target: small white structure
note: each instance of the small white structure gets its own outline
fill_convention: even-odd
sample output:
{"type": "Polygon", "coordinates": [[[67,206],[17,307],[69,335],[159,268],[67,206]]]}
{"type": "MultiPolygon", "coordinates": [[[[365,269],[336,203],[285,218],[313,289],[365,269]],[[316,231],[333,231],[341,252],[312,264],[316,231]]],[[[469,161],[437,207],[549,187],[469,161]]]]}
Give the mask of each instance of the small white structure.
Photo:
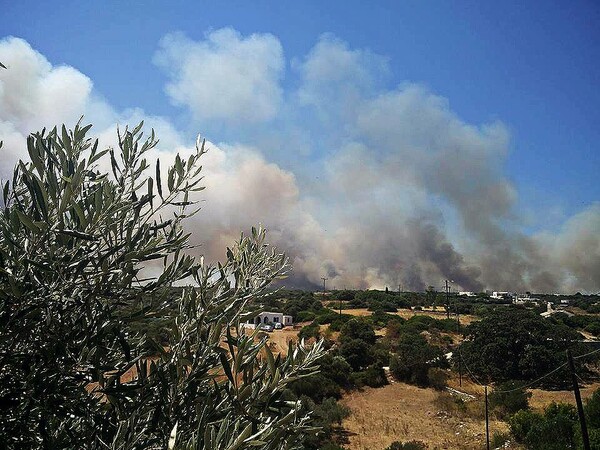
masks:
{"type": "Polygon", "coordinates": [[[254,328],[260,325],[272,325],[280,323],[284,326],[293,326],[293,320],[292,316],[286,315],[282,313],[274,312],[262,312],[256,316],[252,319],[248,319],[244,325],[246,327],[250,328],[254,328]]]}
{"type": "Polygon", "coordinates": [[[474,297],[476,297],[477,294],[473,292],[467,291],[462,291],[458,293],[459,296],[474,297]]]}
{"type": "Polygon", "coordinates": [[[490,298],[504,300],[511,299],[514,295],[513,293],[505,291],[495,291],[491,294],[490,298]]]}
{"type": "Polygon", "coordinates": [[[553,309],[553,305],[551,302],[547,302],[547,311],[540,314],[542,317],[547,318],[555,314],[560,313],[566,314],[568,316],[573,316],[574,314],[564,310],[557,310],[553,309]]]}
{"type": "Polygon", "coordinates": [[[540,301],[538,298],[532,297],[528,294],[522,295],[517,294],[513,299],[513,304],[523,305],[527,303],[532,303],[536,305],[538,305],[540,301]]]}

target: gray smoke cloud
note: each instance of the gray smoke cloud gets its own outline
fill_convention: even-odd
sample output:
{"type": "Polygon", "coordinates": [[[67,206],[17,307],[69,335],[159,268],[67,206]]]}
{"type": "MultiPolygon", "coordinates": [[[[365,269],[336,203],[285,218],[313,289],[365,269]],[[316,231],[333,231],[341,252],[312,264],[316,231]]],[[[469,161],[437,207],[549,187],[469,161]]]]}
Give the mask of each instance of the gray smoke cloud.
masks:
{"type": "MultiPolygon", "coordinates": [[[[208,119],[229,124],[252,123],[253,133],[219,142],[215,135],[203,163],[207,189],[200,194],[203,209],[189,225],[198,253],[217,260],[240,232],[260,223],[270,229],[270,240],[290,256],[294,270],[286,284],[318,288],[324,275],[330,288],[402,288],[421,290],[450,278],[458,289],[478,291],[482,289],[555,292],[600,291],[600,203],[593,203],[565,221],[559,230],[524,234],[522,217],[517,213],[518,194],[503,169],[511,138],[503,123],[468,124],[452,111],[447,100],[416,83],[406,83],[390,88],[385,85],[389,72],[386,58],[352,47],[330,35],[324,35],[304,58],[291,61],[291,71],[286,75],[283,49],[275,36],[258,34],[245,37],[232,30],[215,30],[198,42],[176,34],[162,39],[154,60],[167,71],[166,92],[173,102],[186,108],[194,120],[208,119]],[[286,92],[280,82],[284,76],[297,77],[296,87],[286,92]],[[252,104],[257,106],[256,114],[248,114],[252,104]]],[[[91,80],[72,67],[55,66],[21,39],[10,38],[0,41],[0,59],[11,70],[0,71],[0,137],[5,143],[0,173],[5,178],[17,158],[25,156],[25,136],[31,131],[58,123],[72,124],[84,113],[104,145],[115,145],[115,124],[134,124],[143,119],[162,140],[153,154],[166,164],[178,153],[190,154],[192,138],[176,129],[168,118],[151,116],[139,109],[117,111],[94,91],[91,80]]]]}

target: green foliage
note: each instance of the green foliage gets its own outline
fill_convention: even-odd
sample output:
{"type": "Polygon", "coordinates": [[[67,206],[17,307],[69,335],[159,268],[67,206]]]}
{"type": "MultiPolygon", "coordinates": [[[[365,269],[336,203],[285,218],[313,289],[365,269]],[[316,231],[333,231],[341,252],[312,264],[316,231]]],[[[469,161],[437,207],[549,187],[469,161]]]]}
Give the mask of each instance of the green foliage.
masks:
{"type": "Polygon", "coordinates": [[[531,397],[531,393],[521,387],[522,383],[510,381],[497,385],[488,396],[489,400],[490,408],[496,412],[502,419],[521,410],[528,409],[529,405],[529,400],[531,397]]]}
{"type": "Polygon", "coordinates": [[[342,344],[345,342],[352,340],[361,340],[370,345],[375,343],[376,337],[373,327],[366,319],[354,318],[345,323],[342,327],[340,331],[339,339],[342,344]]]}
{"type": "Polygon", "coordinates": [[[351,387],[351,375],[352,369],[345,359],[339,356],[334,356],[330,351],[321,358],[319,373],[297,380],[290,385],[290,390],[298,397],[304,395],[319,403],[328,397],[341,398],[341,389],[351,387]]]}
{"type": "Polygon", "coordinates": [[[529,410],[521,410],[514,414],[509,420],[510,431],[517,441],[524,442],[535,424],[544,420],[543,415],[529,410]]]}
{"type": "Polygon", "coordinates": [[[596,428],[600,429],[600,389],[596,389],[592,395],[587,401],[585,407],[585,413],[588,426],[592,428],[596,428]]]}
{"type": "Polygon", "coordinates": [[[330,324],[334,322],[338,322],[342,324],[353,318],[354,316],[346,314],[341,315],[337,312],[330,309],[325,308],[319,312],[316,318],[317,323],[321,325],[330,324]]]}
{"type": "Polygon", "coordinates": [[[493,433],[490,444],[492,448],[496,449],[503,448],[510,440],[510,434],[508,433],[497,431],[493,433]]]}
{"type": "Polygon", "coordinates": [[[461,332],[464,328],[458,324],[457,320],[451,319],[436,319],[430,316],[423,314],[415,315],[404,322],[403,332],[417,332],[435,330],[450,332],[461,332]]]}
{"type": "Polygon", "coordinates": [[[309,311],[299,311],[295,317],[295,321],[298,322],[304,322],[311,321],[315,320],[316,316],[315,312],[309,311]]]}
{"type": "Polygon", "coordinates": [[[315,320],[312,323],[303,327],[302,328],[298,334],[299,339],[308,339],[313,338],[318,339],[320,336],[320,329],[318,324],[315,320]]]}
{"type": "Polygon", "coordinates": [[[355,293],[357,292],[350,290],[335,290],[337,291],[333,291],[330,298],[333,300],[350,301],[354,299],[355,297],[355,293]]]}
{"type": "Polygon", "coordinates": [[[354,371],[359,371],[365,368],[374,362],[374,357],[371,351],[371,346],[365,341],[361,339],[346,339],[341,344],[339,348],[339,353],[348,363],[354,371]]]}
{"type": "Polygon", "coordinates": [[[306,441],[303,448],[307,450],[329,448],[333,449],[340,448],[332,441],[335,429],[340,427],[343,419],[350,415],[350,410],[345,406],[337,402],[335,398],[326,398],[320,403],[316,403],[311,399],[307,397],[301,397],[301,401],[305,412],[312,414],[314,423],[321,431],[318,436],[313,436],[306,441]]]}
{"type": "Polygon", "coordinates": [[[577,413],[575,409],[572,405],[552,403],[545,410],[543,415],[526,410],[521,410],[509,419],[509,425],[512,433],[516,440],[525,444],[528,449],[533,450],[560,450],[570,448],[575,448],[576,427],[578,426],[577,413]]]}
{"type": "Polygon", "coordinates": [[[428,385],[433,388],[440,391],[445,389],[447,386],[447,382],[449,378],[449,375],[447,371],[436,367],[429,368],[427,373],[428,385]]]}
{"type": "Polygon", "coordinates": [[[421,386],[428,386],[430,382],[428,374],[430,367],[447,367],[447,362],[441,350],[435,346],[429,345],[424,337],[419,334],[403,334],[395,345],[395,352],[390,361],[390,370],[392,374],[396,379],[421,386]]]}
{"type": "Polygon", "coordinates": [[[301,413],[300,403],[283,401],[283,392],[294,380],[313,373],[322,351],[320,342],[311,348],[290,347],[287,357],[273,356],[265,341],[232,331],[251,299],[260,299],[273,279],[284,273],[287,259],[265,243],[265,231],[254,229],[228,249],[226,261],[214,267],[186,255],[189,234],[183,229],[184,220],[194,214],[192,194],[202,188],[200,158],[205,153],[204,142],[198,142],[197,151],[184,161],[178,154],[172,166],[163,171],[158,161],[149,176],[147,154],[157,143],[153,134],[142,140],[142,125],[118,134],[119,149],[98,150],[98,142],[85,137],[90,127],[77,125],[73,131],[55,129],[29,136],[27,146],[30,162],[19,162],[10,181],[3,186],[3,208],[0,214],[0,358],[0,448],[166,448],[171,434],[176,448],[219,449],[247,448],[264,449],[302,448],[303,437],[313,432],[308,415],[301,413]],[[198,287],[182,289],[177,298],[168,295],[171,284],[191,276],[198,287]],[[160,317],[160,340],[141,324],[160,317]],[[157,262],[158,276],[145,279],[141,270],[151,261],[157,262]],[[98,167],[110,167],[110,174],[100,171],[98,167]]]}
{"type": "Polygon", "coordinates": [[[287,298],[283,312],[288,315],[290,315],[296,319],[301,311],[310,311],[316,314],[318,311],[313,310],[313,306],[315,305],[315,298],[312,293],[298,290],[296,291],[283,291],[280,295],[287,298]]]}
{"type": "Polygon", "coordinates": [[[341,331],[342,327],[346,323],[355,317],[351,315],[341,314],[343,315],[338,315],[338,317],[331,320],[329,328],[332,331],[341,331]]]}
{"type": "Polygon", "coordinates": [[[375,310],[369,318],[370,322],[372,323],[375,328],[379,329],[387,326],[390,321],[395,320],[399,316],[388,314],[382,310],[375,310]]]}
{"type": "MultiPolygon", "coordinates": [[[[466,340],[460,345],[460,352],[466,365],[478,376],[484,379],[500,381],[507,380],[528,380],[538,378],[565,362],[565,349],[572,348],[575,354],[584,352],[578,349],[579,334],[566,326],[549,321],[529,311],[510,309],[492,311],[480,321],[472,323],[466,330],[466,340]]],[[[559,372],[549,381],[566,379],[564,372],[559,372]]]]}
{"type": "Polygon", "coordinates": [[[353,308],[367,308],[372,311],[381,310],[389,312],[393,312],[397,311],[397,308],[410,308],[410,302],[406,300],[403,294],[395,292],[372,290],[367,290],[365,291],[358,291],[349,303],[353,308]]]}
{"type": "Polygon", "coordinates": [[[356,372],[352,374],[352,379],[357,386],[367,386],[376,388],[388,384],[382,365],[376,363],[366,368],[366,370],[360,372],[356,372]]]}

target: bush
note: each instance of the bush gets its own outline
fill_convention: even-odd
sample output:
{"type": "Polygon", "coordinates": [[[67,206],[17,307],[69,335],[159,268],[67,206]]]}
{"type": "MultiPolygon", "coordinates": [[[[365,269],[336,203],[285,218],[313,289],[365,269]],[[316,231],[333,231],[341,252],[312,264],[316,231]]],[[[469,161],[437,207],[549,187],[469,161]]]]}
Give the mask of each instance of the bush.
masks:
{"type": "Polygon", "coordinates": [[[447,382],[449,378],[449,374],[444,370],[439,368],[433,367],[434,368],[429,368],[428,373],[428,385],[437,390],[444,390],[447,386],[447,382]]]}
{"type": "Polygon", "coordinates": [[[396,345],[396,354],[390,358],[390,370],[392,374],[396,379],[421,386],[429,386],[429,381],[428,372],[430,367],[447,367],[448,363],[440,349],[436,347],[429,345],[422,335],[409,333],[401,335],[399,342],[396,345]]]}
{"type": "Polygon", "coordinates": [[[600,429],[600,389],[596,389],[590,398],[586,401],[585,408],[586,419],[588,424],[591,428],[596,428],[600,429]]]}
{"type": "Polygon", "coordinates": [[[387,384],[387,379],[384,371],[381,365],[373,364],[365,370],[360,372],[356,372],[352,374],[352,378],[354,382],[357,386],[367,386],[375,388],[383,386],[387,384]]]}
{"type": "Polygon", "coordinates": [[[334,321],[343,320],[343,323],[353,318],[354,316],[346,314],[339,315],[339,312],[333,311],[334,310],[323,308],[325,309],[321,310],[316,318],[317,323],[321,325],[328,324],[332,323],[334,321]]]}
{"type": "Polygon", "coordinates": [[[541,414],[526,410],[521,410],[514,414],[509,420],[510,431],[517,441],[524,442],[535,424],[544,420],[541,414]]]}
{"type": "Polygon", "coordinates": [[[321,428],[321,432],[319,436],[310,438],[307,442],[305,442],[302,448],[313,450],[327,448],[335,449],[338,448],[331,440],[334,427],[341,425],[343,419],[349,416],[350,412],[349,408],[339,403],[333,398],[326,398],[319,404],[315,403],[309,398],[301,396],[300,400],[303,412],[312,414],[315,425],[321,428]]]}
{"type": "Polygon", "coordinates": [[[488,395],[490,408],[496,412],[500,418],[504,418],[517,412],[520,410],[528,409],[529,405],[528,403],[531,396],[531,393],[521,387],[522,383],[518,383],[513,381],[509,381],[499,385],[488,395]],[[508,392],[501,392],[503,391],[510,391],[508,392]]]}
{"type": "Polygon", "coordinates": [[[352,367],[354,371],[359,371],[373,363],[374,359],[372,354],[370,345],[363,340],[359,339],[353,339],[342,342],[339,348],[339,353],[348,363],[352,367]]]}
{"type": "MultiPolygon", "coordinates": [[[[553,323],[529,311],[521,311],[509,308],[491,312],[480,321],[474,322],[467,327],[466,338],[460,346],[460,352],[466,365],[481,379],[498,381],[515,380],[533,380],[551,371],[564,362],[564,350],[571,348],[576,354],[584,351],[578,350],[580,337],[578,333],[563,324],[553,323]]],[[[568,378],[564,370],[557,372],[548,378],[548,382],[564,383],[568,378]]]]}
{"type": "Polygon", "coordinates": [[[370,345],[376,342],[376,336],[373,327],[365,319],[353,318],[344,324],[341,329],[339,339],[341,343],[352,340],[361,340],[370,345]]]}
{"type": "Polygon", "coordinates": [[[337,331],[337,332],[341,331],[342,326],[350,320],[355,316],[344,314],[340,315],[338,314],[336,318],[332,318],[329,328],[332,331],[337,331]]]}
{"type": "Polygon", "coordinates": [[[298,312],[295,318],[297,323],[298,322],[304,322],[311,321],[315,320],[316,316],[315,312],[309,311],[301,311],[299,312],[298,312]]]}
{"type": "Polygon", "coordinates": [[[318,324],[314,321],[310,324],[305,326],[299,331],[298,336],[301,339],[308,339],[312,338],[317,339],[320,337],[320,328],[318,324]]]}
{"type": "Polygon", "coordinates": [[[509,419],[509,425],[512,433],[516,440],[525,444],[529,450],[561,450],[569,448],[575,448],[576,438],[576,431],[578,422],[576,409],[571,405],[553,403],[546,408],[543,415],[525,410],[521,410],[509,419]]]}
{"type": "Polygon", "coordinates": [[[250,298],[262,299],[270,282],[285,271],[286,258],[265,244],[265,230],[254,229],[227,250],[226,261],[215,267],[186,255],[189,235],[183,229],[194,191],[200,190],[200,157],[205,153],[204,142],[185,160],[178,155],[165,173],[158,162],[148,177],[148,152],[157,144],[154,134],[142,140],[141,126],[118,134],[118,149],[98,151],[98,143],[85,137],[90,127],[77,125],[73,131],[55,129],[30,136],[26,144],[31,162],[19,162],[10,181],[3,186],[3,208],[0,213],[0,350],[2,357],[0,372],[0,448],[166,448],[172,430],[179,447],[196,448],[206,433],[215,437],[212,448],[229,448],[243,430],[254,430],[254,436],[281,447],[299,444],[310,431],[308,415],[301,412],[299,405],[279,402],[289,380],[311,374],[322,352],[320,343],[308,349],[299,346],[285,357],[273,357],[264,339],[258,342],[240,332],[231,334],[250,298]],[[140,323],[158,317],[166,319],[159,329],[163,343],[156,342],[140,323]],[[191,277],[198,288],[185,288],[176,299],[168,296],[172,283],[191,277]],[[155,277],[140,272],[151,261],[158,262],[150,273],[158,273],[155,277]],[[136,373],[131,381],[121,377],[130,370],[136,373]],[[99,171],[99,167],[110,167],[111,174],[99,171]],[[225,378],[215,383],[215,374],[223,374],[225,378]],[[299,415],[290,423],[289,413],[299,415]],[[224,335],[228,346],[221,346],[224,335]]]}
{"type": "Polygon", "coordinates": [[[598,320],[587,325],[584,329],[585,331],[590,333],[595,336],[600,336],[600,322],[599,324],[598,320]]]}
{"type": "Polygon", "coordinates": [[[510,434],[508,433],[496,431],[493,435],[490,443],[492,448],[496,449],[501,448],[507,444],[510,440],[510,434]]]}

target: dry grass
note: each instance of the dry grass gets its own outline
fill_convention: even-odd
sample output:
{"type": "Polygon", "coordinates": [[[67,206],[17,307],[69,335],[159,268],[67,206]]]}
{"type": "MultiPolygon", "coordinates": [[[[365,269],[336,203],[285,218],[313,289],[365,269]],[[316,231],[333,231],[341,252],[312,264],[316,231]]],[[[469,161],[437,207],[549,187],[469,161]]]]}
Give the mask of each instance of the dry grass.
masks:
{"type": "MultiPolygon", "coordinates": [[[[348,394],[341,401],[352,410],[351,416],[344,421],[343,426],[348,432],[349,441],[345,446],[351,450],[382,450],[395,441],[403,441],[416,440],[424,442],[431,449],[447,449],[478,450],[485,447],[485,427],[483,417],[483,403],[481,398],[466,403],[464,409],[450,394],[438,392],[432,389],[424,389],[402,383],[395,383],[378,389],[368,388],[348,394]]],[[[495,432],[504,432],[508,429],[504,422],[494,420],[490,421],[490,436],[495,432]]]]}
{"type": "MultiPolygon", "coordinates": [[[[560,391],[549,391],[538,389],[531,389],[532,396],[529,403],[532,408],[542,410],[548,405],[553,402],[569,403],[575,405],[575,398],[572,390],[560,391]]],[[[595,382],[579,388],[583,402],[592,395],[595,390],[600,388],[600,382],[595,382]]]]}
{"type": "Polygon", "coordinates": [[[275,330],[267,334],[268,336],[268,341],[271,349],[275,354],[280,353],[283,355],[287,354],[288,347],[290,341],[295,343],[298,339],[299,328],[286,327],[280,330],[275,330]]]}
{"type": "MultiPolygon", "coordinates": [[[[446,313],[440,310],[435,311],[429,310],[415,311],[413,310],[401,309],[396,312],[388,314],[394,314],[406,319],[410,318],[417,315],[426,315],[438,319],[446,319],[446,313]]],[[[354,309],[348,309],[342,310],[343,313],[356,316],[370,316],[372,312],[365,308],[358,308],[354,309]]],[[[474,321],[479,320],[478,316],[468,315],[460,315],[460,324],[467,325],[474,321]]]]}

